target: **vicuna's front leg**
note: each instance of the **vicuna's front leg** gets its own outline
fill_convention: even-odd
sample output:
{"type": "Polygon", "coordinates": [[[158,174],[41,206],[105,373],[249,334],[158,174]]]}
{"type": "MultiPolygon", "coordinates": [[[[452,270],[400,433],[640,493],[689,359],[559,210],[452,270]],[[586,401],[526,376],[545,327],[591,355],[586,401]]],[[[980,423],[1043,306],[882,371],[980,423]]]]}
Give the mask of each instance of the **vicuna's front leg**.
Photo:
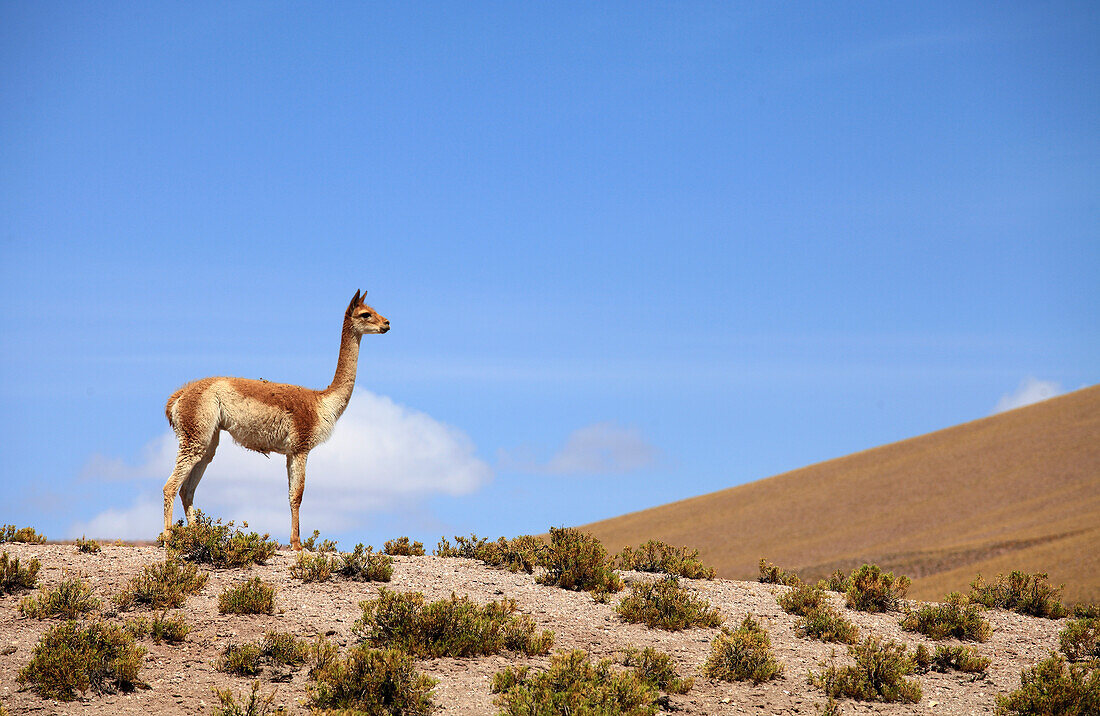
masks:
{"type": "Polygon", "coordinates": [[[175,468],[164,486],[164,531],[162,535],[166,540],[172,525],[172,516],[175,498],[195,467],[203,458],[206,451],[205,446],[185,445],[181,443],[177,456],[175,468]]]}
{"type": "Polygon", "coordinates": [[[289,496],[291,511],[291,547],[295,550],[301,550],[299,531],[299,509],[304,491],[305,471],[307,452],[287,455],[287,465],[289,496]]]}

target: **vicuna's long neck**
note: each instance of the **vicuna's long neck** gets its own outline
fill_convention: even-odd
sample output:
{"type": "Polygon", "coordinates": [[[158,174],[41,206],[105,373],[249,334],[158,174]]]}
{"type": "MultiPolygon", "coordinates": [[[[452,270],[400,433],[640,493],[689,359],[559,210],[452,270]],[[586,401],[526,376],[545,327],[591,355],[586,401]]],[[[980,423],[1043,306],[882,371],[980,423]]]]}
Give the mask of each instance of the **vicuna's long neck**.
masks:
{"type": "Polygon", "coordinates": [[[345,321],[342,332],[339,356],[334,378],[330,386],[323,392],[337,397],[336,412],[336,418],[340,415],[346,407],[352,394],[355,382],[361,335],[351,329],[349,322],[345,321]]]}

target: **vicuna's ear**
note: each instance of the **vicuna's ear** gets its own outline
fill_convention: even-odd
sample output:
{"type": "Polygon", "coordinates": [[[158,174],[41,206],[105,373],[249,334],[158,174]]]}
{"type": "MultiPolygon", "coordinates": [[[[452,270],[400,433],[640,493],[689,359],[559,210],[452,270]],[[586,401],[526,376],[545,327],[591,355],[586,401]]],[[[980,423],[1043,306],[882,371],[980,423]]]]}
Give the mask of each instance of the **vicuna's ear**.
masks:
{"type": "Polygon", "coordinates": [[[360,292],[358,289],[348,306],[346,310],[346,314],[350,315],[353,310],[359,305],[361,300],[360,292]]]}

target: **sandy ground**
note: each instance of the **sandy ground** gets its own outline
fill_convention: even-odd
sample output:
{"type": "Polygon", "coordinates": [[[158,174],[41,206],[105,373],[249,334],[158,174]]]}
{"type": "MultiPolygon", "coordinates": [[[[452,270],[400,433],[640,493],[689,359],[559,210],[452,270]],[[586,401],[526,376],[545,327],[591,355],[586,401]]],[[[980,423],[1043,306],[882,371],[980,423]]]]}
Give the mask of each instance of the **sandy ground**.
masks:
{"type": "MultiPolygon", "coordinates": [[[[210,580],[200,593],[189,598],[183,612],[192,629],[185,643],[174,646],[143,641],[149,652],[140,675],[151,687],[128,694],[89,695],[64,704],[19,689],[16,679],[41,635],[55,622],[23,618],[16,609],[22,595],[0,596],[0,651],[15,651],[0,656],[0,702],[13,714],[208,714],[217,703],[212,688],[247,692],[252,680],[219,673],[212,664],[226,643],[257,640],[270,628],[309,639],[325,633],[344,649],[357,641],[350,628],[361,613],[357,602],[375,596],[378,584],[339,581],[305,584],[289,575],[295,553],[279,551],[266,565],[240,570],[210,570],[210,580]],[[255,616],[219,615],[216,600],[223,589],[257,575],[277,587],[276,614],[255,616]]],[[[833,650],[833,646],[795,636],[796,618],[780,610],[774,596],[786,588],[752,582],[681,580],[718,608],[732,628],[748,613],[758,618],[770,632],[776,657],[785,667],[784,677],[761,685],[719,682],[702,677],[701,669],[718,628],[666,632],[619,621],[613,609],[623,590],[607,605],[595,603],[590,595],[537,584],[532,576],[491,569],[474,560],[396,556],[390,589],[422,591],[428,599],[446,598],[453,592],[483,603],[509,596],[541,626],[555,632],[555,649],[581,648],[595,657],[615,657],[628,646],[652,646],[673,656],[683,676],[695,676],[695,687],[685,695],[671,695],[668,712],[679,714],[811,714],[825,701],[822,692],[806,683],[806,674],[833,650]]],[[[994,629],[992,639],[977,648],[993,660],[987,678],[976,680],[959,673],[920,675],[924,695],[918,704],[900,705],[843,701],[844,714],[992,714],[995,696],[1018,687],[1020,671],[1057,649],[1057,636],[1065,623],[992,610],[986,615],[994,629]]],[[[70,574],[87,579],[107,610],[111,600],[143,566],[163,560],[164,551],[156,547],[106,546],[97,554],[78,554],[72,545],[4,544],[0,549],[22,559],[36,557],[42,562],[39,585],[53,585],[70,574]]],[[[440,680],[433,696],[441,714],[496,714],[489,686],[493,673],[511,664],[546,665],[549,658],[508,654],[486,657],[421,661],[420,670],[440,680]]],[[[900,629],[898,614],[876,615],[845,611],[862,631],[915,644],[932,641],[900,629]]],[[[288,682],[270,682],[268,672],[261,676],[263,693],[276,692],[276,701],[292,713],[305,713],[306,669],[299,669],[288,682]]],[[[624,571],[623,580],[650,579],[654,576],[624,571]]],[[[839,597],[832,595],[837,607],[844,607],[839,597]]]]}

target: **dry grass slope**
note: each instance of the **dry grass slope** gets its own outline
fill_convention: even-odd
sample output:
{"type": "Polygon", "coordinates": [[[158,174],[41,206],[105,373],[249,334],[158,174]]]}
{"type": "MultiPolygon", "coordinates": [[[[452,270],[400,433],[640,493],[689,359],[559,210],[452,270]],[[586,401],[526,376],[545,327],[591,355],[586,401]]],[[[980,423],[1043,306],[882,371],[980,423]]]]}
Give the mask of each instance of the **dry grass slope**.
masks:
{"type": "Polygon", "coordinates": [[[1048,572],[1052,583],[1065,583],[1064,600],[1100,602],[1100,479],[1100,385],[1037,404],[811,466],[752,483],[583,526],[613,552],[650,538],[699,548],[702,561],[717,568],[720,577],[753,580],[761,555],[814,581],[841,567],[847,572],[865,562],[914,578],[909,597],[935,600],[952,591],[964,591],[978,571],[990,578],[1009,571],[1048,572]]]}

